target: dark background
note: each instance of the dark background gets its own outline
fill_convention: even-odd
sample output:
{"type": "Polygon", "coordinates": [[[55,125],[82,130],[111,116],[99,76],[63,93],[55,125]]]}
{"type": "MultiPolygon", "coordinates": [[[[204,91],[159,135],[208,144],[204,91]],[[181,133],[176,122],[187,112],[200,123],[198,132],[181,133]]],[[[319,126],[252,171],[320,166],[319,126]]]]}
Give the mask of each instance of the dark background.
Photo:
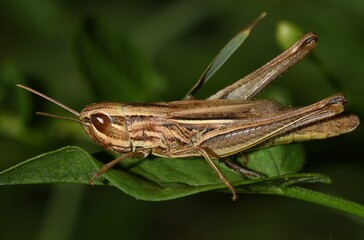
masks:
{"type": "MultiPolygon", "coordinates": [[[[101,151],[76,124],[33,115],[36,110],[65,114],[55,106],[16,88],[15,83],[21,83],[41,91],[78,110],[90,103],[102,100],[127,101],[165,101],[181,99],[217,53],[234,34],[265,10],[269,14],[256,28],[247,41],[202,90],[198,97],[205,97],[262,65],[282,51],[275,37],[276,25],[284,19],[301,27],[302,32],[313,31],[319,35],[319,45],[312,55],[290,70],[267,90],[265,94],[293,105],[305,105],[341,91],[349,98],[348,110],[364,118],[364,2],[359,0],[293,1],[289,0],[271,1],[191,1],[36,1],[2,0],[0,4],[0,168],[5,169],[32,157],[68,145],[80,146],[91,153],[101,151]],[[95,47],[100,47],[101,57],[92,54],[95,47]],[[95,45],[89,44],[86,36],[95,38],[95,45]]],[[[0,186],[0,239],[172,239],[348,239],[364,239],[363,220],[312,204],[280,197],[259,195],[241,195],[238,202],[232,202],[228,194],[206,193],[166,202],[145,202],[136,200],[115,189],[75,185],[0,186]]],[[[318,190],[364,204],[363,178],[363,129],[360,125],[355,132],[337,138],[305,143],[308,161],[303,171],[326,173],[334,180],[334,184],[309,186],[318,190]]]]}

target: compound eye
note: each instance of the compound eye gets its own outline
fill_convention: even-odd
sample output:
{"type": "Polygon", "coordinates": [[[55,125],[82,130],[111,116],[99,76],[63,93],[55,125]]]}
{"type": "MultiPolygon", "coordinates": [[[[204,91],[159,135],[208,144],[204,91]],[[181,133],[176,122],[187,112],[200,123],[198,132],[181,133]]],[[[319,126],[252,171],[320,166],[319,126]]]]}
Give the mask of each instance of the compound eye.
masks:
{"type": "Polygon", "coordinates": [[[109,116],[104,114],[92,114],[91,117],[91,122],[94,127],[100,132],[105,134],[109,132],[111,128],[111,124],[112,124],[111,120],[109,116]]]}

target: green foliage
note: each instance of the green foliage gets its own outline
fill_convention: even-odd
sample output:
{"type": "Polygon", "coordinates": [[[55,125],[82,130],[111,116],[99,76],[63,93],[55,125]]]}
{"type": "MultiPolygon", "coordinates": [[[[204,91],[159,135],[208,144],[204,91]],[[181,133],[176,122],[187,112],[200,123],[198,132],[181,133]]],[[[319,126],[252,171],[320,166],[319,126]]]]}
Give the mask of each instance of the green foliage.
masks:
{"type": "Polygon", "coordinates": [[[281,22],[277,23],[276,30],[276,34],[275,32],[276,38],[278,43],[282,49],[286,49],[293,45],[297,39],[299,39],[302,34],[302,30],[299,27],[292,23],[288,21],[279,21],[281,22]]]}
{"type": "MultiPolygon", "coordinates": [[[[138,95],[136,89],[143,83],[150,94],[158,91],[154,89],[157,85],[154,81],[161,83],[160,79],[151,66],[144,61],[128,43],[126,38],[112,36],[89,18],[75,36],[75,49],[81,66],[85,74],[98,94],[104,96],[116,89],[120,89],[123,96],[132,99],[132,97],[149,99],[149,96],[138,95]],[[124,85],[128,81],[131,85],[124,85]]],[[[206,163],[200,159],[176,159],[154,158],[156,159],[124,160],[121,164],[122,171],[113,169],[109,171],[94,183],[95,185],[111,185],[138,199],[155,201],[173,199],[210,190],[225,189],[226,187],[217,177],[213,171],[206,167],[206,163]],[[102,181],[104,177],[107,181],[106,184],[102,181]]],[[[331,182],[328,178],[314,174],[294,174],[300,171],[304,163],[304,153],[298,145],[280,146],[254,152],[247,155],[245,165],[256,172],[261,173],[270,177],[255,179],[246,179],[224,166],[220,166],[222,174],[231,182],[238,192],[245,193],[274,193],[276,189],[283,189],[295,184],[305,182],[331,182]]],[[[96,161],[89,155],[79,148],[69,147],[53,152],[43,154],[9,169],[0,174],[0,184],[71,183],[87,183],[92,176],[102,165],[96,161]]],[[[211,63],[198,83],[202,85],[221,67],[247,38],[255,22],[230,40],[211,63]]]]}
{"type": "MultiPolygon", "coordinates": [[[[172,199],[210,190],[219,189],[226,190],[226,186],[222,183],[204,160],[200,158],[182,159],[153,158],[139,160],[127,159],[121,162],[120,166],[107,172],[94,181],[94,185],[108,185],[116,187],[128,194],[138,199],[156,201],[172,199]]],[[[19,164],[5,171],[0,174],[0,185],[52,183],[69,183],[88,184],[91,177],[102,165],[90,155],[81,149],[76,147],[66,147],[59,150],[43,154],[19,164]]],[[[327,177],[315,174],[297,174],[278,176],[292,171],[292,164],[281,164],[281,170],[271,178],[254,179],[247,179],[236,173],[221,163],[219,167],[221,171],[231,182],[239,192],[250,192],[259,193],[262,188],[265,192],[270,187],[274,188],[304,182],[330,182],[327,177]]],[[[267,157],[262,150],[263,154],[255,154],[252,161],[264,161],[267,157]]],[[[277,154],[281,153],[283,149],[276,151],[269,149],[269,157],[277,158],[277,154]]],[[[265,173],[269,174],[276,170],[277,165],[271,168],[264,166],[265,173]]],[[[288,163],[290,159],[286,158],[288,163]]],[[[286,153],[286,156],[291,155],[286,153]]]]}
{"type": "Polygon", "coordinates": [[[260,20],[266,16],[266,13],[262,13],[255,21],[242,30],[228,42],[212,61],[204,72],[199,79],[196,84],[187,94],[186,97],[193,96],[196,91],[210,79],[231,56],[241,45],[245,41],[249,35],[251,31],[260,20]]]}
{"type": "Polygon", "coordinates": [[[259,172],[271,177],[276,176],[300,172],[305,162],[305,152],[301,144],[291,144],[290,145],[284,146],[281,145],[268,148],[263,150],[251,152],[248,156],[247,167],[252,170],[259,172]]]}
{"type": "Polygon", "coordinates": [[[235,204],[230,201],[231,194],[219,180],[206,162],[202,158],[180,159],[168,159],[152,157],[142,160],[125,160],[96,180],[95,187],[89,187],[88,181],[98,168],[113,158],[108,155],[90,154],[101,151],[82,131],[77,124],[33,115],[36,110],[62,115],[59,108],[15,87],[19,83],[32,87],[78,110],[90,103],[98,101],[165,101],[181,99],[228,38],[263,11],[268,11],[268,16],[222,69],[211,78],[199,95],[208,96],[250,72],[281,52],[273,36],[276,24],[283,23],[302,29],[281,37],[285,48],[299,35],[311,30],[319,35],[319,45],[313,54],[293,68],[263,93],[265,98],[279,99],[285,105],[295,106],[306,105],[336,92],[343,92],[348,98],[347,109],[363,118],[364,114],[363,53],[364,49],[362,30],[364,4],[360,1],[339,2],[295,1],[283,1],[273,4],[256,1],[242,1],[229,4],[220,0],[208,2],[184,1],[150,3],[89,1],[85,2],[65,1],[24,3],[19,0],[5,0],[0,3],[1,32],[0,57],[0,135],[1,169],[5,169],[0,175],[1,239],[62,239],[97,239],[124,238],[141,239],[150,238],[167,239],[178,236],[182,239],[236,239],[242,237],[256,239],[317,239],[338,238],[361,239],[363,235],[362,220],[305,203],[310,202],[363,217],[363,206],[330,195],[341,196],[363,202],[362,180],[361,144],[364,140],[363,128],[359,127],[355,132],[325,141],[276,147],[247,153],[247,157],[231,159],[269,177],[261,179],[247,179],[218,162],[217,166],[235,186],[240,198],[235,204]],[[295,201],[260,194],[276,195],[303,200],[295,201]],[[134,198],[149,200],[137,202],[134,198]],[[62,147],[68,145],[80,147],[62,147]]]}
{"type": "MultiPolygon", "coordinates": [[[[203,159],[177,159],[155,158],[157,159],[124,160],[117,169],[111,169],[95,180],[94,185],[113,186],[137,199],[153,201],[169,200],[211,190],[226,190],[226,186],[219,180],[203,159]]],[[[79,147],[66,147],[61,149],[38,156],[23,162],[0,173],[0,185],[6,185],[50,183],[65,183],[88,184],[91,176],[103,165],[79,147]]],[[[226,167],[220,165],[219,169],[231,182],[239,193],[271,194],[292,197],[324,205],[356,215],[364,217],[364,207],[358,204],[303,188],[292,187],[299,183],[332,183],[328,177],[320,174],[288,174],[256,179],[246,179],[226,167]]],[[[276,173],[284,173],[293,169],[282,169],[286,166],[298,167],[293,164],[278,164],[282,162],[292,162],[287,157],[284,161],[271,161],[277,165],[270,164],[273,169],[264,165],[264,169],[269,173],[280,170],[276,173]]],[[[254,154],[254,160],[258,162],[268,159],[263,150],[263,154],[254,154]],[[264,158],[259,160],[259,155],[264,158]]],[[[269,149],[269,155],[275,160],[277,154],[282,153],[283,149],[276,151],[269,149]]],[[[285,153],[286,156],[292,155],[285,153]]]]}
{"type": "Polygon", "coordinates": [[[135,48],[130,42],[128,38],[111,33],[107,28],[94,19],[88,18],[83,23],[81,27],[75,35],[74,42],[74,48],[79,65],[84,75],[93,89],[96,96],[100,99],[104,100],[115,98],[120,99],[120,101],[155,101],[162,92],[166,91],[166,82],[156,71],[149,61],[146,60],[135,48]],[[139,90],[143,87],[143,91],[139,90]]]}

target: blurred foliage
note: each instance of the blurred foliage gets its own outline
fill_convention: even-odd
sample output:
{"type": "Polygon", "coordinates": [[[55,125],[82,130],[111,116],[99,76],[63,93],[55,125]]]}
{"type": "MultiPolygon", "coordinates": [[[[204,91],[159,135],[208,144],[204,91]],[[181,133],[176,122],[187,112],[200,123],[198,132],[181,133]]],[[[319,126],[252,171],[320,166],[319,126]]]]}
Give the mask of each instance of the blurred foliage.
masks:
{"type": "MultiPolygon", "coordinates": [[[[241,48],[204,87],[197,97],[203,98],[252,71],[282,51],[274,38],[277,23],[287,21],[306,31],[313,31],[319,35],[319,45],[311,56],[293,68],[264,92],[265,97],[275,97],[293,105],[306,105],[336,92],[344,92],[350,101],[346,108],[363,119],[364,113],[364,57],[364,34],[363,30],[364,2],[351,0],[345,2],[336,0],[332,1],[225,1],[220,0],[202,1],[122,1],[40,1],[2,0],[0,4],[0,132],[1,170],[32,157],[68,145],[79,146],[91,153],[101,151],[100,147],[90,141],[76,124],[33,115],[36,110],[64,114],[59,108],[15,87],[15,83],[22,83],[45,93],[75,109],[81,110],[86,104],[102,100],[123,101],[165,101],[181,99],[220,49],[234,34],[262,12],[267,11],[268,15],[257,27],[241,48]]],[[[226,194],[208,193],[169,202],[153,203],[137,201],[111,188],[88,187],[69,185],[39,186],[0,187],[1,239],[62,239],[133,238],[184,239],[188,238],[211,239],[261,238],[280,239],[361,239],[364,233],[361,220],[341,216],[336,212],[302,202],[270,196],[242,195],[237,203],[232,203],[226,194]]],[[[360,125],[357,130],[344,136],[323,141],[306,143],[307,161],[304,171],[315,171],[328,174],[335,183],[328,186],[315,186],[321,190],[363,203],[364,195],[361,185],[364,179],[361,145],[364,134],[360,125]]]]}

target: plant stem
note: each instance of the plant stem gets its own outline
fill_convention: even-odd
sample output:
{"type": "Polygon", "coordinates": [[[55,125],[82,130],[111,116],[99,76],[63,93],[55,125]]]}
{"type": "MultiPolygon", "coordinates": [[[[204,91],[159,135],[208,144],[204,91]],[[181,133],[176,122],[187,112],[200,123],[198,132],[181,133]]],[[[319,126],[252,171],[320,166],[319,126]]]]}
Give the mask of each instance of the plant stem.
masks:
{"type": "MultiPolygon", "coordinates": [[[[300,187],[293,186],[289,187],[282,188],[282,192],[277,195],[282,195],[289,197],[303,200],[321,205],[325,206],[351,214],[364,218],[364,206],[338,197],[336,197],[319,192],[304,188],[300,187]]],[[[277,192],[272,193],[277,194],[277,192]]]]}

